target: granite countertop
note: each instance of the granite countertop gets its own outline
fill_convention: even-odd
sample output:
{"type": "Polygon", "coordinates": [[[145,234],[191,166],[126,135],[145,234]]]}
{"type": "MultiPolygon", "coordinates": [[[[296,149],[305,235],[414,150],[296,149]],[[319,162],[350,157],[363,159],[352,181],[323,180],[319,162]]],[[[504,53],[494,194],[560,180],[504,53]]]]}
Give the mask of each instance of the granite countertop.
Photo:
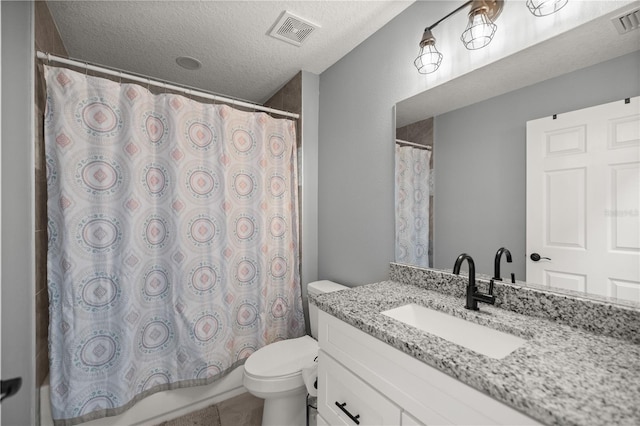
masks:
{"type": "Polygon", "coordinates": [[[463,299],[414,285],[391,281],[383,281],[346,290],[310,297],[319,308],[369,334],[520,411],[545,424],[552,425],[640,425],[640,345],[631,341],[588,332],[549,320],[521,314],[481,303],[479,311],[465,310],[463,299]],[[395,320],[379,313],[409,303],[415,303],[525,338],[527,343],[500,361],[489,358],[395,320]]]}

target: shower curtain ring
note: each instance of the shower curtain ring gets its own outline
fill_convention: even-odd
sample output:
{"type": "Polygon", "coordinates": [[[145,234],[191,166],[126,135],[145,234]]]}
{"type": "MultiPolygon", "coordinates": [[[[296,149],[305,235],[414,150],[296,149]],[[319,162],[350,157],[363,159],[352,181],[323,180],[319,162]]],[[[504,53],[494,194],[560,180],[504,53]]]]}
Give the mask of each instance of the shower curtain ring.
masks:
{"type": "Polygon", "coordinates": [[[85,78],[89,77],[88,76],[88,62],[85,62],[85,78]]]}
{"type": "Polygon", "coordinates": [[[51,55],[48,51],[47,56],[47,65],[50,65],[51,61],[51,55]]]}
{"type": "Polygon", "coordinates": [[[122,71],[119,71],[119,84],[122,84],[122,71]]]}

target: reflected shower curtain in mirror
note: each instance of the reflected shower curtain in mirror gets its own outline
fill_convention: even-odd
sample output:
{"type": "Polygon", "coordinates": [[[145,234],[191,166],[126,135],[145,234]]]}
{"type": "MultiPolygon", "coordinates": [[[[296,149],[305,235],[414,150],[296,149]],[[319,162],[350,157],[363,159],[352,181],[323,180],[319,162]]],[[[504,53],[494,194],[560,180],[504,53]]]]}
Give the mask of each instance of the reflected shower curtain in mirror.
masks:
{"type": "Polygon", "coordinates": [[[396,262],[429,268],[429,190],[430,160],[431,152],[425,149],[396,145],[396,152],[395,156],[396,162],[396,209],[395,213],[396,221],[396,239],[395,250],[396,262]]]}
{"type": "Polygon", "coordinates": [[[57,424],[74,424],[95,418],[119,414],[140,399],[161,390],[211,383],[242,363],[255,350],[274,341],[301,336],[305,331],[299,278],[297,174],[295,123],[260,113],[239,111],[224,105],[203,104],[176,94],[153,94],[139,85],[118,83],[61,68],[45,67],[47,94],[45,126],[48,202],[48,285],[50,305],[50,377],[52,412],[57,424]]]}

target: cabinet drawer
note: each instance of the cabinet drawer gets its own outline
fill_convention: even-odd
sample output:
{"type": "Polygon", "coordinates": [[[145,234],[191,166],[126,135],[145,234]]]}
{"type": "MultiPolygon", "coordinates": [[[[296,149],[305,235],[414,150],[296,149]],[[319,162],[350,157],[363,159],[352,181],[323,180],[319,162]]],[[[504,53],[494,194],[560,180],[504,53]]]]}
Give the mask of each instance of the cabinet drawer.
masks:
{"type": "Polygon", "coordinates": [[[318,369],[318,412],[331,425],[400,425],[401,409],[345,368],[324,352],[320,350],[318,369]],[[338,405],[342,405],[341,409],[338,405]]]}

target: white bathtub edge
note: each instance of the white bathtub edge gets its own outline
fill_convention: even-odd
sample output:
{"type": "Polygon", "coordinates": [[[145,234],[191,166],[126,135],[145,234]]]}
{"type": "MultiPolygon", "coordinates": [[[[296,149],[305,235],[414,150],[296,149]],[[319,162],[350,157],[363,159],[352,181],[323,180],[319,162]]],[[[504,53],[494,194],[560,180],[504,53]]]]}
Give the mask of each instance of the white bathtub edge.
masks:
{"type": "MultiPolygon", "coordinates": [[[[111,426],[118,425],[147,426],[154,425],[221,402],[245,392],[242,382],[244,367],[240,366],[211,385],[185,388],[156,393],[140,401],[124,413],[116,416],[93,420],[82,424],[82,426],[111,426]]],[[[45,384],[40,389],[40,426],[53,426],[49,398],[49,385],[45,384]]]]}

